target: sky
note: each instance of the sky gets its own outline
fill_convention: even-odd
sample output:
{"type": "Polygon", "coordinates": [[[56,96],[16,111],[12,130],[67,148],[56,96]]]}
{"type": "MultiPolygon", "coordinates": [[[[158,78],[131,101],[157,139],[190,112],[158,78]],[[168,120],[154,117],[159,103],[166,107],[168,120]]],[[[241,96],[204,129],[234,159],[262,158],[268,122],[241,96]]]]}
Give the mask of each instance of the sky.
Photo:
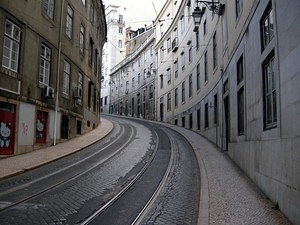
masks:
{"type": "Polygon", "coordinates": [[[151,25],[152,21],[156,20],[156,11],[158,15],[165,2],[164,0],[103,0],[103,1],[106,6],[109,5],[116,5],[123,6],[125,7],[127,12],[126,27],[131,27],[132,29],[136,29],[142,27],[146,24],[147,25],[151,25]]]}

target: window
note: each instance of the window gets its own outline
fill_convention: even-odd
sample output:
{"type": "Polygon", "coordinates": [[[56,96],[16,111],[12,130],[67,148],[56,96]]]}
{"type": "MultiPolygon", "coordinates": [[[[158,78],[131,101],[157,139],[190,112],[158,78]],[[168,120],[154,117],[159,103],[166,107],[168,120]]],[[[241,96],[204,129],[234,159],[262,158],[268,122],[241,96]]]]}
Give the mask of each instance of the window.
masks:
{"type": "Polygon", "coordinates": [[[171,70],[169,67],[167,70],[167,74],[168,84],[172,83],[171,82],[171,70]]]}
{"type": "Polygon", "coordinates": [[[121,24],[123,24],[123,14],[122,16],[120,13],[118,22],[121,24]]]}
{"type": "MultiPolygon", "coordinates": [[[[187,13],[188,15],[192,15],[192,10],[191,12],[192,8],[191,5],[191,1],[189,0],[187,3],[187,13]]],[[[188,16],[188,21],[190,21],[191,17],[192,16],[188,16]]]]}
{"type": "Polygon", "coordinates": [[[262,47],[264,50],[266,46],[270,43],[274,36],[274,27],[273,12],[271,6],[271,5],[267,8],[266,12],[263,17],[261,21],[261,29],[262,43],[262,47]]]}
{"type": "Polygon", "coordinates": [[[204,114],[205,118],[205,122],[204,120],[205,126],[205,128],[208,128],[209,126],[209,116],[208,107],[208,103],[205,103],[205,113],[204,111],[205,115],[204,114]]]}
{"type": "Polygon", "coordinates": [[[213,38],[213,68],[216,68],[217,64],[217,46],[216,33],[214,33],[213,38]]]}
{"type": "Polygon", "coordinates": [[[170,36],[167,40],[167,51],[170,52],[171,50],[171,40],[170,36]]]}
{"type": "Polygon", "coordinates": [[[192,61],[192,45],[190,40],[188,43],[189,54],[188,52],[189,62],[190,64],[192,61]]]}
{"type": "Polygon", "coordinates": [[[181,59],[182,71],[184,71],[185,67],[185,57],[184,52],[181,52],[181,59]]]}
{"type": "Polygon", "coordinates": [[[70,82],[71,70],[71,64],[65,60],[64,63],[64,70],[63,85],[63,94],[68,95],[69,95],[70,82]]]}
{"type": "Polygon", "coordinates": [[[197,129],[200,130],[201,126],[201,109],[199,109],[201,108],[197,109],[197,129]]]}
{"type": "Polygon", "coordinates": [[[178,76],[178,63],[177,59],[174,63],[174,69],[175,73],[174,71],[175,75],[175,78],[179,77],[178,76]]]}
{"type": "Polygon", "coordinates": [[[235,5],[236,13],[236,17],[237,19],[240,15],[242,10],[242,0],[235,0],[235,5]]]}
{"type": "Polygon", "coordinates": [[[123,27],[119,27],[119,34],[123,34],[123,27]]]}
{"type": "Polygon", "coordinates": [[[245,111],[244,90],[244,81],[243,62],[243,55],[242,55],[237,62],[236,66],[237,74],[237,90],[238,88],[237,97],[237,115],[238,131],[238,135],[244,135],[244,129],[245,111]]]}
{"type": "Polygon", "coordinates": [[[182,34],[185,30],[185,19],[184,15],[182,15],[180,21],[181,19],[181,32],[182,34]]]}
{"type": "Polygon", "coordinates": [[[161,83],[160,87],[162,90],[163,86],[163,75],[160,75],[160,85],[161,83]]]}
{"type": "Polygon", "coordinates": [[[41,47],[40,60],[40,64],[39,81],[40,83],[48,86],[49,84],[50,73],[51,61],[51,49],[46,46],[47,45],[42,44],[41,47]]]}
{"type": "Polygon", "coordinates": [[[73,12],[74,14],[73,10],[70,6],[69,4],[67,7],[67,12],[66,27],[66,35],[71,39],[72,39],[73,27],[73,12]]]}
{"type": "Polygon", "coordinates": [[[122,48],[123,44],[122,46],[122,40],[119,40],[118,43],[118,47],[121,48],[122,48]]]}
{"type": "Polygon", "coordinates": [[[193,85],[192,74],[190,74],[189,77],[189,97],[190,99],[193,95],[193,85]]]}
{"type": "Polygon", "coordinates": [[[85,27],[81,24],[80,32],[80,36],[79,40],[80,44],[79,43],[80,50],[80,54],[82,55],[84,54],[85,42],[85,27]]]}
{"type": "Polygon", "coordinates": [[[171,93],[168,93],[167,98],[167,110],[170,111],[171,109],[171,93]]]}
{"type": "Polygon", "coordinates": [[[3,45],[3,51],[2,66],[13,71],[17,72],[18,70],[18,63],[20,51],[20,34],[21,28],[17,26],[9,20],[6,20],[5,25],[5,33],[3,45]]]}
{"type": "Polygon", "coordinates": [[[135,78],[133,76],[132,81],[132,87],[135,87],[135,78]]]}
{"type": "Polygon", "coordinates": [[[178,88],[176,88],[175,91],[175,97],[174,98],[175,102],[173,103],[175,103],[175,107],[179,106],[178,105],[178,88]]]}
{"type": "Polygon", "coordinates": [[[207,32],[207,24],[206,19],[203,24],[203,35],[205,36],[207,32]]]}
{"type": "Polygon", "coordinates": [[[88,52],[89,54],[88,55],[88,59],[89,65],[92,65],[93,63],[93,49],[94,43],[91,37],[90,40],[88,52]]]}
{"type": "Polygon", "coordinates": [[[272,52],[271,58],[270,56],[263,65],[263,75],[264,95],[264,124],[266,129],[268,128],[275,127],[277,124],[277,102],[276,97],[277,93],[276,88],[276,80],[274,72],[274,56],[272,52]]]}
{"type": "Polygon", "coordinates": [[[94,21],[94,5],[93,1],[90,1],[90,21],[93,25],[94,21]]]}
{"type": "Polygon", "coordinates": [[[160,31],[162,37],[164,33],[164,26],[163,22],[160,22],[160,31]]]}
{"type": "Polygon", "coordinates": [[[189,115],[189,128],[193,128],[193,115],[191,112],[189,115]]]}
{"type": "Polygon", "coordinates": [[[207,82],[208,80],[208,65],[207,56],[207,52],[205,52],[204,57],[204,81],[207,82]]]}
{"type": "Polygon", "coordinates": [[[197,84],[196,82],[197,86],[197,90],[201,89],[200,88],[200,65],[198,64],[196,68],[196,70],[197,76],[196,74],[197,78],[197,84]]]}
{"type": "Polygon", "coordinates": [[[237,64],[237,84],[240,84],[243,80],[243,75],[244,77],[243,72],[243,56],[241,56],[238,61],[237,64]]]}
{"type": "Polygon", "coordinates": [[[160,51],[160,59],[161,61],[164,60],[164,48],[165,47],[161,46],[160,51]]]}
{"type": "Polygon", "coordinates": [[[214,97],[214,124],[217,125],[218,123],[218,94],[215,94],[214,97]]]}
{"type": "Polygon", "coordinates": [[[77,82],[78,87],[82,88],[80,89],[83,90],[83,77],[82,73],[79,72],[78,75],[78,82],[77,80],[78,84],[77,82]]]}
{"type": "Polygon", "coordinates": [[[185,82],[182,82],[182,103],[186,102],[185,101],[185,82]]]}
{"type": "Polygon", "coordinates": [[[54,0],[44,0],[44,5],[43,9],[45,14],[51,19],[53,20],[54,16],[54,0]]]}
{"type": "Polygon", "coordinates": [[[149,99],[153,99],[154,95],[153,85],[150,85],[149,95],[149,99]]]}

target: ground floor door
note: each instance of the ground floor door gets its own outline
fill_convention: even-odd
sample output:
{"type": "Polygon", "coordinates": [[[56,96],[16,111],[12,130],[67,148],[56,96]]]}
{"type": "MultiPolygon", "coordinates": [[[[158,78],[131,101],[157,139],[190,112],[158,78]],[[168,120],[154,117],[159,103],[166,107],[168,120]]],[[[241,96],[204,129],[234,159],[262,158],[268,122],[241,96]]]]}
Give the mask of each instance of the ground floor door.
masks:
{"type": "Polygon", "coordinates": [[[47,127],[48,113],[43,111],[38,110],[37,112],[36,129],[36,143],[46,143],[47,137],[47,127]]]}
{"type": "Polygon", "coordinates": [[[68,139],[69,122],[69,117],[66,115],[62,115],[61,128],[61,139],[68,139]]]}
{"type": "Polygon", "coordinates": [[[229,98],[228,96],[224,98],[224,127],[225,125],[224,130],[224,135],[223,135],[225,139],[225,145],[223,147],[224,149],[222,150],[227,151],[228,151],[229,135],[230,135],[229,130],[230,132],[230,123],[229,106],[229,98]]]}
{"type": "Polygon", "coordinates": [[[16,108],[14,104],[4,103],[5,102],[0,102],[0,155],[7,155],[14,154],[15,131],[15,128],[16,108]]]}
{"type": "Polygon", "coordinates": [[[163,121],[164,113],[164,104],[162,103],[160,103],[160,121],[163,121]]]}

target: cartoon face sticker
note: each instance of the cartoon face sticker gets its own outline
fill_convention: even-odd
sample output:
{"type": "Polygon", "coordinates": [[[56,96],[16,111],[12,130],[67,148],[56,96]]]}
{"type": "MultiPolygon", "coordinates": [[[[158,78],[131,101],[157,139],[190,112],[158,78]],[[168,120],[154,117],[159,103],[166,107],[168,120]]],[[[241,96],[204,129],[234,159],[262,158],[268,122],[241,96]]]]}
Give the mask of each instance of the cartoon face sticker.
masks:
{"type": "Polygon", "coordinates": [[[38,119],[37,122],[36,127],[37,133],[36,134],[37,138],[42,138],[43,137],[43,133],[42,133],[44,129],[44,125],[40,119],[38,119]]]}
{"type": "Polygon", "coordinates": [[[11,130],[7,125],[6,123],[2,122],[1,121],[0,128],[0,147],[9,147],[10,141],[11,130]]]}

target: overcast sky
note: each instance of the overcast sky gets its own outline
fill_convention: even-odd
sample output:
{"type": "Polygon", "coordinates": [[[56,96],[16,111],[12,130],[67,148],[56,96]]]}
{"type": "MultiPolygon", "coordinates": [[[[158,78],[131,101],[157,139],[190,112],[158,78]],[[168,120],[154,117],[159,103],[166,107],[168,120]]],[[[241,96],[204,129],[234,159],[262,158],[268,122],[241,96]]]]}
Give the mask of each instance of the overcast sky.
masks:
{"type": "Polygon", "coordinates": [[[165,2],[165,0],[105,0],[103,1],[106,6],[109,5],[116,5],[123,6],[125,7],[127,12],[126,27],[130,26],[132,29],[136,29],[142,27],[146,24],[147,25],[151,25],[152,21],[156,19],[156,12],[159,13],[165,2]]]}

